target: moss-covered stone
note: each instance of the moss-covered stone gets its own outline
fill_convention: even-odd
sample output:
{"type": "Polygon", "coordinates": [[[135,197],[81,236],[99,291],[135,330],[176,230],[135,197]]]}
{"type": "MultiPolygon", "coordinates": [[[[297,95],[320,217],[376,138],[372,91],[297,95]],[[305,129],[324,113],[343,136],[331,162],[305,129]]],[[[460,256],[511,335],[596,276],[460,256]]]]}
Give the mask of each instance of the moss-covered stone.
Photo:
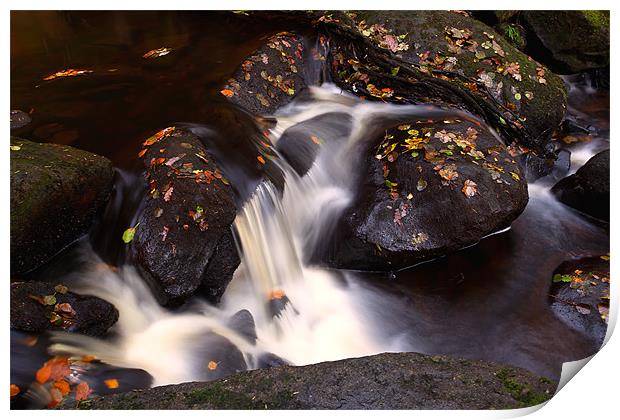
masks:
{"type": "Polygon", "coordinates": [[[36,143],[21,138],[11,137],[10,166],[11,200],[11,274],[24,273],[38,267],[75,240],[87,233],[102,211],[110,196],[114,174],[111,162],[106,158],[68,146],[36,143]]]}
{"type": "Polygon", "coordinates": [[[590,69],[606,67],[609,63],[610,55],[610,18],[609,11],[586,10],[580,11],[554,11],[528,11],[522,12],[523,19],[531,31],[548,51],[545,61],[554,71],[564,74],[575,73],[590,69]]]}

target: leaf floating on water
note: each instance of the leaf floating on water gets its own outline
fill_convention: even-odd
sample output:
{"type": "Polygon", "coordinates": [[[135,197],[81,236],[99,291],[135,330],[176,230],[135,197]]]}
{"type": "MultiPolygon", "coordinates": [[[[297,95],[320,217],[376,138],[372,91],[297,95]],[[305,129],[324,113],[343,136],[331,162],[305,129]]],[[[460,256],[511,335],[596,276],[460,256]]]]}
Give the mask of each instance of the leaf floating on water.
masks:
{"type": "Polygon", "coordinates": [[[11,384],[10,387],[10,396],[13,397],[17,395],[21,392],[20,388],[15,384],[11,384]]]}
{"type": "Polygon", "coordinates": [[[218,363],[212,360],[211,362],[210,360],[207,366],[209,370],[213,370],[217,369],[218,363]]]}
{"type": "Polygon", "coordinates": [[[163,47],[157,49],[151,50],[144,54],[142,57],[146,59],[152,59],[161,57],[167,55],[173,51],[173,48],[163,47]]]}
{"type": "Polygon", "coordinates": [[[234,92],[232,90],[228,89],[224,89],[219,92],[224,96],[229,98],[233,96],[234,96],[234,92]]]}
{"type": "Polygon", "coordinates": [[[113,379],[108,379],[104,380],[104,383],[108,389],[116,389],[119,387],[119,383],[117,379],[111,378],[113,379]]]}
{"type": "Polygon", "coordinates": [[[463,187],[461,191],[463,192],[466,197],[470,198],[472,197],[478,192],[476,183],[468,179],[464,181],[464,183],[463,187]]]}
{"type": "Polygon", "coordinates": [[[82,70],[74,69],[67,69],[65,70],[59,71],[44,78],[43,80],[47,81],[57,79],[55,78],[68,77],[72,77],[89,74],[94,72],[92,70],[80,69],[82,70]]]}

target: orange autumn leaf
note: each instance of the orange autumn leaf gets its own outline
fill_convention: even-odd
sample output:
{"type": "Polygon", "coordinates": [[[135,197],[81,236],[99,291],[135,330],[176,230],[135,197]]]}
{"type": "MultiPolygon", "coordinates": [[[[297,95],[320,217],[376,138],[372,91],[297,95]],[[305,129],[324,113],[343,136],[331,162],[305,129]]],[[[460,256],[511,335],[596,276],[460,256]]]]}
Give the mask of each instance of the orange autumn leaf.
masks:
{"type": "Polygon", "coordinates": [[[140,157],[140,158],[144,156],[144,155],[147,151],[147,149],[143,149],[138,153],[138,157],[140,157]]]}
{"type": "Polygon", "coordinates": [[[210,361],[207,366],[209,370],[213,370],[217,369],[218,363],[214,361],[210,361]]]}
{"type": "Polygon", "coordinates": [[[10,396],[13,397],[17,395],[21,392],[20,388],[16,385],[15,384],[11,384],[10,387],[10,396]]]}
{"type": "Polygon", "coordinates": [[[71,372],[69,361],[67,357],[55,357],[45,364],[51,368],[50,377],[53,380],[61,380],[66,376],[70,376],[71,372]]]}
{"type": "Polygon", "coordinates": [[[277,289],[270,292],[269,297],[270,300],[277,300],[281,299],[286,296],[285,295],[284,291],[281,289],[277,289]]]}
{"type": "Polygon", "coordinates": [[[75,389],[75,397],[76,401],[79,401],[87,399],[88,397],[92,392],[92,391],[89,386],[88,383],[83,381],[78,384],[75,389]]]}
{"type": "Polygon", "coordinates": [[[259,162],[264,165],[266,163],[264,158],[261,156],[257,156],[257,158],[258,162],[259,162]]]}
{"type": "Polygon", "coordinates": [[[235,94],[234,93],[232,90],[228,89],[224,89],[219,92],[226,97],[231,97],[235,94]]]}
{"type": "Polygon", "coordinates": [[[311,140],[316,144],[319,145],[321,144],[321,140],[316,136],[311,136],[311,140]]]}
{"type": "Polygon", "coordinates": [[[152,136],[147,139],[143,144],[143,146],[149,146],[159,141],[163,138],[170,135],[175,129],[175,127],[168,127],[159,131],[152,136]]]}
{"type": "Polygon", "coordinates": [[[46,364],[36,372],[36,376],[35,377],[37,382],[41,384],[43,384],[48,381],[52,372],[52,371],[51,367],[46,364]]]}
{"type": "Polygon", "coordinates": [[[64,379],[62,380],[58,380],[53,384],[53,388],[55,388],[59,390],[63,396],[67,395],[70,391],[70,387],[69,383],[65,380],[64,379]]]}
{"type": "Polygon", "coordinates": [[[115,389],[119,387],[119,383],[117,379],[106,379],[105,381],[104,379],[104,384],[110,389],[115,389]]]}
{"type": "Polygon", "coordinates": [[[66,70],[59,71],[44,78],[43,80],[47,81],[62,77],[71,77],[88,74],[94,72],[91,70],[66,69],[66,70]]]}

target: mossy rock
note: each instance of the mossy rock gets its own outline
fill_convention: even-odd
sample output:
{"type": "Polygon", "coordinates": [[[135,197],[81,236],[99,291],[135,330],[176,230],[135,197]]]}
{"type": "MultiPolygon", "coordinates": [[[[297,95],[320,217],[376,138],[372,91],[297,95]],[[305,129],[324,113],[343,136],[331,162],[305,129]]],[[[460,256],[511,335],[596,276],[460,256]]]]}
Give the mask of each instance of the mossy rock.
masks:
{"type": "Polygon", "coordinates": [[[364,11],[327,16],[322,19],[327,33],[333,35],[330,51],[332,74],[337,84],[350,91],[365,95],[370,99],[410,103],[429,103],[458,107],[483,117],[504,135],[508,144],[515,141],[542,153],[546,150],[553,130],[562,120],[566,110],[566,89],[563,81],[544,66],[518,50],[493,29],[465,14],[446,11],[364,11]],[[369,41],[364,44],[360,36],[369,41]]]}
{"type": "Polygon", "coordinates": [[[562,74],[570,74],[596,68],[602,68],[608,66],[610,61],[610,16],[609,11],[586,10],[576,11],[563,11],[559,10],[547,11],[522,11],[523,20],[540,42],[548,51],[548,59],[544,60],[555,71],[562,74]]]}
{"type": "Polygon", "coordinates": [[[384,353],[376,355],[296,367],[288,366],[239,373],[214,382],[177,384],[121,394],[93,398],[91,403],[81,408],[94,409],[331,409],[509,409],[541,404],[552,396],[558,384],[522,369],[489,362],[459,359],[447,356],[432,356],[415,353],[384,353]]]}
{"type": "Polygon", "coordinates": [[[104,157],[68,146],[36,143],[12,136],[10,143],[11,220],[11,274],[22,274],[32,270],[48,261],[65,247],[87,233],[102,211],[108,200],[112,189],[114,172],[110,161],[104,157]]]}

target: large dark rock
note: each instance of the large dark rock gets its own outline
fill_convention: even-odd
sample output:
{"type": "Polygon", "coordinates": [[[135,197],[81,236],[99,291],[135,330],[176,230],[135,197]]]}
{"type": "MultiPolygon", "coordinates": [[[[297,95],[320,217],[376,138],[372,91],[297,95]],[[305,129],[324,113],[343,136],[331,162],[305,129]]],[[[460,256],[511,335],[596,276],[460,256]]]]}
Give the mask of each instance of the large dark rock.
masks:
{"type": "Polygon", "coordinates": [[[154,288],[161,303],[174,305],[182,302],[200,289],[209,300],[216,302],[223,292],[239,262],[230,227],[236,215],[236,210],[231,187],[221,173],[212,155],[207,152],[198,138],[189,132],[171,127],[159,132],[145,142],[145,148],[142,152],[148,185],[147,192],[136,221],[134,238],[129,244],[129,255],[154,288]]]}
{"type": "Polygon", "coordinates": [[[330,265],[344,268],[370,270],[391,270],[403,268],[447,253],[475,243],[483,237],[506,227],[522,212],[528,201],[527,186],[518,164],[507,152],[506,147],[485,129],[468,122],[455,121],[432,123],[407,124],[392,128],[374,142],[376,146],[367,156],[357,197],[343,216],[327,258],[330,265]]]}
{"type": "Polygon", "coordinates": [[[269,37],[265,44],[244,60],[231,79],[229,79],[221,91],[229,100],[256,115],[266,115],[273,114],[275,110],[289,103],[294,96],[307,85],[305,78],[304,71],[306,65],[305,52],[306,47],[299,36],[291,33],[284,32],[269,37]]]}
{"type": "Polygon", "coordinates": [[[545,62],[555,71],[562,74],[568,74],[577,73],[589,69],[606,67],[609,63],[610,57],[610,18],[609,11],[581,10],[553,10],[549,11],[541,10],[521,11],[523,20],[540,42],[548,51],[548,57],[545,57],[545,62]]]}
{"type": "Polygon", "coordinates": [[[563,263],[555,270],[549,294],[549,301],[554,312],[561,320],[572,328],[582,333],[591,339],[598,347],[602,346],[606,334],[609,315],[610,291],[610,267],[608,254],[598,257],[590,257],[567,261],[563,263]]]}
{"type": "Polygon", "coordinates": [[[428,356],[415,353],[385,353],[372,356],[297,367],[286,366],[243,372],[212,383],[189,383],[159,387],[98,398],[81,403],[77,408],[88,409],[507,409],[537,405],[549,399],[558,385],[545,378],[536,376],[523,369],[499,365],[494,363],[451,358],[444,356],[428,356]]]}
{"type": "Polygon", "coordinates": [[[119,314],[117,309],[110,303],[97,297],[77,294],[66,290],[65,286],[50,283],[34,282],[16,282],[11,284],[10,313],[11,328],[20,331],[37,333],[47,330],[61,330],[96,336],[104,335],[113,324],[118,320],[119,314]]]}
{"type": "Polygon", "coordinates": [[[339,86],[369,98],[400,103],[426,103],[443,104],[464,108],[484,118],[510,141],[514,140],[545,155],[553,129],[559,125],[566,110],[566,91],[563,81],[546,68],[518,50],[490,27],[464,14],[447,11],[364,11],[353,13],[325,15],[322,19],[324,30],[331,38],[328,50],[332,76],[339,86]]]}
{"type": "Polygon", "coordinates": [[[21,274],[34,269],[46,262],[65,247],[88,232],[101,213],[110,196],[114,173],[111,162],[103,157],[67,146],[35,143],[11,136],[10,166],[11,190],[10,204],[11,210],[11,274],[21,274]]]}
{"type": "Polygon", "coordinates": [[[592,158],[574,174],[559,181],[551,190],[557,197],[559,201],[581,212],[598,219],[609,221],[610,213],[610,151],[606,150],[597,154],[592,158]]]}

